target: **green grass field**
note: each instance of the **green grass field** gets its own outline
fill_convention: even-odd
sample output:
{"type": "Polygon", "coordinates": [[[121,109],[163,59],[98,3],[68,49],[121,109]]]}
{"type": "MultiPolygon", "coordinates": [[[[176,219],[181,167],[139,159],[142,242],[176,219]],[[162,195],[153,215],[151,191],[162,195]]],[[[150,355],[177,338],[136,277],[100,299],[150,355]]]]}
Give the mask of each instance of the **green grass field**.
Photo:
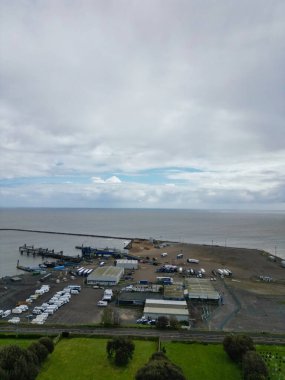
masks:
{"type": "Polygon", "coordinates": [[[285,347],[283,346],[269,346],[271,345],[265,346],[258,346],[260,345],[256,346],[257,351],[259,352],[266,364],[269,370],[270,374],[270,380],[285,380],[285,347]]]}
{"type": "Polygon", "coordinates": [[[73,338],[61,340],[57,345],[53,353],[45,363],[37,380],[74,380],[72,379],[81,380],[128,380],[133,379],[138,368],[142,367],[148,360],[150,355],[157,350],[157,342],[151,341],[134,341],[135,345],[135,350],[133,358],[126,368],[119,368],[110,364],[106,354],[106,345],[107,339],[73,338]]]}
{"type": "MultiPolygon", "coordinates": [[[[66,339],[59,342],[54,352],[44,365],[42,371],[36,380],[53,380],[51,379],[64,380],[74,379],[81,380],[112,380],[110,379],[127,380],[134,379],[136,371],[146,363],[153,352],[157,351],[157,343],[135,340],[135,353],[133,359],[127,367],[121,369],[111,365],[106,356],[106,339],[72,338],[74,339],[66,339]]],[[[166,353],[170,360],[181,367],[187,379],[228,380],[241,380],[241,374],[239,367],[232,363],[224,352],[221,345],[209,345],[195,344],[173,343],[170,342],[163,345],[166,349],[166,353]]]]}
{"type": "MultiPolygon", "coordinates": [[[[60,380],[114,380],[127,380],[134,379],[136,371],[148,361],[151,354],[157,350],[157,342],[151,341],[147,341],[135,340],[135,350],[134,357],[126,368],[119,368],[111,364],[107,358],[106,351],[106,345],[107,339],[99,338],[73,338],[62,340],[57,344],[53,353],[44,364],[37,380],[51,380],[55,379],[60,380]]],[[[166,354],[171,361],[181,367],[187,379],[196,380],[204,379],[211,380],[242,380],[241,368],[229,360],[227,355],[224,353],[222,345],[216,344],[208,344],[208,345],[196,343],[191,344],[174,342],[163,342],[161,346],[166,349],[166,354]]],[[[259,345],[255,349],[261,354],[269,369],[270,373],[270,380],[285,380],[285,347],[281,346],[269,346],[259,345]]],[[[32,339],[0,338],[0,347],[9,344],[15,344],[25,348],[37,339],[32,339]]]]}
{"type": "Polygon", "coordinates": [[[6,345],[16,345],[25,348],[29,346],[32,342],[36,341],[36,339],[24,339],[8,338],[4,338],[6,339],[1,338],[0,341],[0,347],[6,345]]]}
{"type": "Polygon", "coordinates": [[[170,360],[182,368],[183,372],[187,379],[196,380],[206,379],[209,380],[239,380],[242,378],[240,368],[230,360],[224,351],[222,345],[211,344],[207,345],[196,343],[191,344],[167,342],[161,344],[166,348],[166,354],[170,360]]]}

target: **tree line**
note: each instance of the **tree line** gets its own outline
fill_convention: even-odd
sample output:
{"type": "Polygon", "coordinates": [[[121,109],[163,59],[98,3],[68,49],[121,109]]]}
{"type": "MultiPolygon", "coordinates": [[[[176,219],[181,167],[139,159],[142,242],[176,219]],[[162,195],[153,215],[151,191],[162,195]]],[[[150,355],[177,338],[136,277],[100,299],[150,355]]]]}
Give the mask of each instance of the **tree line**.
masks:
{"type": "Polygon", "coordinates": [[[265,363],[260,355],[256,351],[252,338],[246,335],[229,335],[224,338],[223,342],[223,346],[226,353],[227,353],[231,360],[239,364],[242,368],[243,376],[244,380],[266,380],[268,377],[268,369],[265,363]]]}
{"type": "Polygon", "coordinates": [[[0,380],[35,380],[43,363],[49,354],[53,352],[54,346],[52,339],[45,337],[41,337],[38,341],[31,343],[27,348],[23,348],[16,345],[11,345],[3,346],[0,350],[0,380]]]}

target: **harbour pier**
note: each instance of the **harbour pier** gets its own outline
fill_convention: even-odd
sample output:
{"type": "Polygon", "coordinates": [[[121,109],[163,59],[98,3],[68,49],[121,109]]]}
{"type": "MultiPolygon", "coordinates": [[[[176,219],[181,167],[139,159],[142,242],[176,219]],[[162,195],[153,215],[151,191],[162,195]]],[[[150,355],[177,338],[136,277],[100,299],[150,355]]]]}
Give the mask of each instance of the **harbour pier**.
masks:
{"type": "Polygon", "coordinates": [[[63,261],[67,261],[67,262],[71,261],[77,263],[81,262],[81,258],[79,255],[75,257],[66,255],[63,254],[63,251],[55,252],[54,249],[43,248],[41,247],[36,248],[33,246],[28,246],[27,244],[23,244],[25,245],[19,247],[19,251],[22,256],[25,252],[25,254],[30,255],[30,254],[34,256],[40,256],[44,258],[48,257],[63,261]]]}

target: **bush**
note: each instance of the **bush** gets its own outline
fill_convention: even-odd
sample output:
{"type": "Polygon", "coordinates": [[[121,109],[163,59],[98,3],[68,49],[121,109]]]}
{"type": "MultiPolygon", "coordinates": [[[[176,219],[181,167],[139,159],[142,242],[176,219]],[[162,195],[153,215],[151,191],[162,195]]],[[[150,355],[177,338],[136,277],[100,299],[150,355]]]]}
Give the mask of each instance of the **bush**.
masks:
{"type": "Polygon", "coordinates": [[[248,351],[255,351],[255,347],[254,346],[253,341],[249,336],[243,335],[232,335],[230,336],[226,336],[223,341],[223,345],[224,349],[232,360],[236,362],[241,362],[242,360],[243,355],[248,351]]]}
{"type": "Polygon", "coordinates": [[[170,362],[167,357],[163,352],[157,352],[152,355],[148,363],[143,367],[138,370],[134,380],[186,380],[180,367],[177,366],[170,362]]]}
{"type": "Polygon", "coordinates": [[[105,326],[105,327],[118,326],[120,325],[120,316],[117,310],[109,306],[103,310],[103,311],[101,319],[101,324],[105,326]]]}
{"type": "Polygon", "coordinates": [[[53,340],[47,337],[43,337],[39,339],[39,343],[40,343],[45,346],[49,353],[52,353],[54,349],[54,345],[53,340]]]}
{"type": "Polygon", "coordinates": [[[27,350],[19,347],[15,345],[9,345],[3,347],[0,351],[0,379],[7,380],[34,380],[38,374],[38,370],[30,355],[27,350]]]}
{"type": "Polygon", "coordinates": [[[131,358],[132,360],[133,353],[135,348],[134,343],[130,340],[125,338],[119,337],[118,338],[114,338],[113,340],[107,342],[107,346],[106,348],[107,354],[109,358],[113,358],[116,365],[121,366],[126,365],[131,358]]]}
{"type": "Polygon", "coordinates": [[[257,352],[253,351],[249,351],[247,352],[246,352],[243,358],[242,364],[244,377],[245,380],[262,380],[267,378],[268,376],[268,369],[262,358],[257,352]]]}
{"type": "Polygon", "coordinates": [[[165,316],[160,316],[157,318],[156,327],[159,329],[166,329],[168,325],[169,321],[169,319],[165,316]]]}
{"type": "Polygon", "coordinates": [[[46,347],[40,343],[38,342],[33,342],[28,348],[28,350],[32,352],[36,356],[38,360],[38,364],[41,364],[47,357],[49,353],[46,347]]]}
{"type": "Polygon", "coordinates": [[[62,331],[61,335],[63,339],[64,338],[69,338],[70,334],[68,331],[62,331]]]}

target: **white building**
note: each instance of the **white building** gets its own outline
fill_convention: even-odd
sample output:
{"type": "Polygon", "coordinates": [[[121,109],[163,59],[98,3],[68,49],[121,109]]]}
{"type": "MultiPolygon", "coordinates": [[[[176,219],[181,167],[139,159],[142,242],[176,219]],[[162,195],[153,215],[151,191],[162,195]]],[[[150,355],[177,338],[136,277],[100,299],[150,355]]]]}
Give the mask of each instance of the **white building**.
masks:
{"type": "Polygon", "coordinates": [[[121,268],[128,269],[138,269],[138,260],[123,259],[120,259],[116,260],[116,266],[121,268]]]}
{"type": "Polygon", "coordinates": [[[105,267],[99,267],[94,270],[88,277],[87,280],[87,284],[90,285],[101,285],[105,286],[108,285],[113,286],[118,284],[120,280],[124,273],[124,269],[119,267],[107,266],[103,266],[105,267]]]}
{"type": "Polygon", "coordinates": [[[179,321],[189,321],[189,313],[186,301],[161,300],[155,299],[146,299],[145,303],[144,312],[144,316],[152,319],[156,319],[161,316],[165,316],[169,318],[174,317],[179,321]]]}

